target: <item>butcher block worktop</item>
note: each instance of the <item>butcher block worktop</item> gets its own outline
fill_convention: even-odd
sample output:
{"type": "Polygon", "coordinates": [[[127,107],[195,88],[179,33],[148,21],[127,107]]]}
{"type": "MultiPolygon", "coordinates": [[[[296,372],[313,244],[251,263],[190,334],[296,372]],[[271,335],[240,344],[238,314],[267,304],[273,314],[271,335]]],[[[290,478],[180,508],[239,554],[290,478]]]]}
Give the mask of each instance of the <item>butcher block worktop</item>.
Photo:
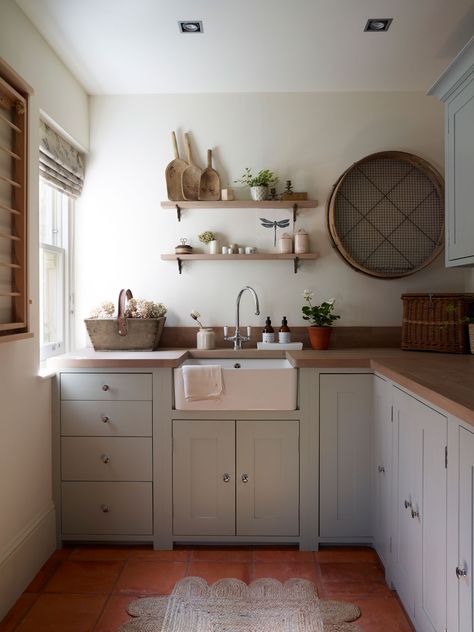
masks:
{"type": "Polygon", "coordinates": [[[90,348],[50,359],[48,366],[54,369],[83,368],[177,368],[187,357],[219,358],[228,357],[243,358],[286,357],[295,368],[338,369],[371,369],[404,387],[435,405],[469,423],[474,426],[474,355],[440,354],[425,352],[414,352],[391,348],[343,349],[323,351],[306,350],[298,351],[264,351],[253,349],[245,349],[235,352],[230,349],[220,349],[209,351],[178,349],[166,349],[153,352],[123,352],[117,351],[97,352],[90,348]]]}

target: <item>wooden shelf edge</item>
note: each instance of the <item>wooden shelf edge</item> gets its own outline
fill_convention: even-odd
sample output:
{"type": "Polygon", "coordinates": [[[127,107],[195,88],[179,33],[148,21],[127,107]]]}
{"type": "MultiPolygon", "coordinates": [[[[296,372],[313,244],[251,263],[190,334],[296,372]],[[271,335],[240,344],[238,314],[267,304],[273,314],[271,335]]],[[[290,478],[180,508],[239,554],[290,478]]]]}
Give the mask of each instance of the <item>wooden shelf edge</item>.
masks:
{"type": "Polygon", "coordinates": [[[165,261],[190,260],[212,261],[213,260],[293,260],[297,259],[306,260],[315,260],[319,258],[319,253],[311,253],[297,254],[293,253],[289,254],[269,253],[257,253],[253,254],[243,255],[237,254],[225,255],[219,254],[215,255],[205,254],[161,254],[161,259],[165,261]]]}
{"type": "Polygon", "coordinates": [[[292,209],[295,204],[300,208],[316,208],[319,201],[312,199],[306,200],[272,200],[256,201],[252,200],[216,201],[161,201],[161,208],[176,210],[177,207],[184,209],[210,209],[214,208],[241,209],[256,209],[260,208],[279,209],[292,209]]]}
{"type": "Polygon", "coordinates": [[[25,332],[23,333],[16,333],[0,335],[0,344],[10,342],[26,339],[35,337],[33,336],[35,335],[31,332],[25,332]]]}
{"type": "Polygon", "coordinates": [[[180,254],[161,254],[161,259],[165,261],[176,261],[178,265],[178,271],[181,275],[184,261],[209,261],[216,260],[220,261],[227,260],[234,261],[238,260],[241,261],[245,260],[250,261],[262,260],[273,261],[277,260],[292,261],[295,275],[296,274],[302,260],[315,260],[319,258],[319,253],[290,254],[268,253],[256,253],[251,255],[241,255],[237,254],[231,255],[188,254],[178,255],[180,254]]]}

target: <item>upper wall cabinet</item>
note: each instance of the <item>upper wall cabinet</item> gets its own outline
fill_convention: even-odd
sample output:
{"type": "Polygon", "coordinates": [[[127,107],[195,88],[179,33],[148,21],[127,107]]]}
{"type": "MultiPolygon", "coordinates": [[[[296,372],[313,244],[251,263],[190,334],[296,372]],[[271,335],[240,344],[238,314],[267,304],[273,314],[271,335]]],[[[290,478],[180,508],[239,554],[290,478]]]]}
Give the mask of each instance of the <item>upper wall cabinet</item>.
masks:
{"type": "Polygon", "coordinates": [[[428,93],[438,97],[446,104],[445,111],[446,215],[446,266],[474,265],[474,202],[473,187],[474,165],[474,36],[459,54],[428,93]]]}

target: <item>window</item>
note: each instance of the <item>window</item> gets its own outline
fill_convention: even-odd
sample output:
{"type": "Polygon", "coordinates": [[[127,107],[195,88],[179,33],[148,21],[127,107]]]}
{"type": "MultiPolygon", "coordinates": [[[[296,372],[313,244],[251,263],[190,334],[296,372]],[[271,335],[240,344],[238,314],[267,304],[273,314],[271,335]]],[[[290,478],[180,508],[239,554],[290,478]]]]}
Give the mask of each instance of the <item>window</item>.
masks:
{"type": "Polygon", "coordinates": [[[44,179],[40,177],[40,310],[41,360],[65,352],[71,345],[73,305],[72,280],[73,276],[72,261],[72,212],[74,201],[72,197],[48,184],[44,179]]]}
{"type": "Polygon", "coordinates": [[[27,117],[28,96],[32,91],[5,62],[0,59],[0,341],[32,335],[28,332],[27,284],[26,209],[27,117]]]}
{"type": "Polygon", "coordinates": [[[40,121],[40,150],[39,154],[40,186],[40,304],[41,360],[63,353],[72,348],[72,320],[74,308],[73,293],[73,223],[72,219],[75,199],[81,194],[84,177],[84,160],[82,154],[44,121],[40,121]]]}

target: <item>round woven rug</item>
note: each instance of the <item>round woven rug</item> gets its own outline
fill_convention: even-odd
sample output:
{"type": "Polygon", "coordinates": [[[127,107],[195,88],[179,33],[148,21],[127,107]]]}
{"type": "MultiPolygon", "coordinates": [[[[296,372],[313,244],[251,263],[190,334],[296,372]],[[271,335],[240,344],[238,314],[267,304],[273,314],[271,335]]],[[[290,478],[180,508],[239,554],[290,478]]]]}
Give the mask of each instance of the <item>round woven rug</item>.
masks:
{"type": "Polygon", "coordinates": [[[128,613],[134,618],[121,626],[118,632],[362,632],[360,627],[351,623],[360,616],[360,609],[351,603],[319,599],[315,585],[307,580],[295,578],[282,583],[272,578],[259,579],[248,585],[237,579],[222,579],[211,585],[200,577],[186,577],[176,584],[170,596],[143,598],[129,604],[128,613]]]}

